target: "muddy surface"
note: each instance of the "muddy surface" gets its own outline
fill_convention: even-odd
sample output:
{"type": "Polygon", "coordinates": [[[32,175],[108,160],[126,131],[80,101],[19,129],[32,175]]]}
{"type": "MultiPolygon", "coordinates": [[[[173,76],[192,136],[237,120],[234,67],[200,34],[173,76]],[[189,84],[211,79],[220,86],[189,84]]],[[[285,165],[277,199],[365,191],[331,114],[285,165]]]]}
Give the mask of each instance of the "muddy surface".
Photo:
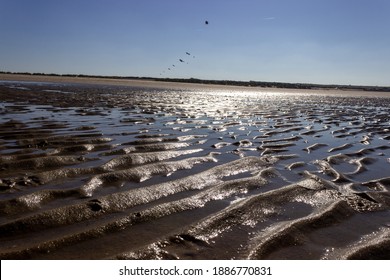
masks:
{"type": "Polygon", "coordinates": [[[225,89],[178,89],[99,85],[1,81],[0,87],[0,259],[390,259],[390,96],[377,96],[373,93],[318,93],[225,89]]]}

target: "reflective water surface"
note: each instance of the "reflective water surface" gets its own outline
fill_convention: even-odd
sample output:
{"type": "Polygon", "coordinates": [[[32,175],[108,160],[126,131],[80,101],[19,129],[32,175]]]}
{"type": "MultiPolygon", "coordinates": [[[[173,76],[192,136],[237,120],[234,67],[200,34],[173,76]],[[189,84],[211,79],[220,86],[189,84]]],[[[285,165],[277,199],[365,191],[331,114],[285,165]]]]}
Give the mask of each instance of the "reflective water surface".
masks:
{"type": "Polygon", "coordinates": [[[117,86],[7,82],[0,82],[0,255],[2,259],[287,259],[389,259],[390,239],[390,96],[345,92],[317,92],[244,89],[166,89],[117,86]]]}

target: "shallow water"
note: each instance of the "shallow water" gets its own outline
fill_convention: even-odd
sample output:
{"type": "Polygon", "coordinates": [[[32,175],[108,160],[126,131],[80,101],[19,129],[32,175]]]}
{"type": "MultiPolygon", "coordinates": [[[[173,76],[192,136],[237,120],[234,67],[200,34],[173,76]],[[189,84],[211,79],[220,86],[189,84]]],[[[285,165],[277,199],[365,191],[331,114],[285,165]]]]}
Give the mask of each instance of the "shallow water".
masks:
{"type": "Polygon", "coordinates": [[[210,89],[176,90],[114,86],[41,83],[0,82],[0,255],[2,259],[300,259],[388,259],[390,250],[390,97],[357,93],[355,97],[350,93],[329,94],[325,91],[315,93],[210,89]]]}

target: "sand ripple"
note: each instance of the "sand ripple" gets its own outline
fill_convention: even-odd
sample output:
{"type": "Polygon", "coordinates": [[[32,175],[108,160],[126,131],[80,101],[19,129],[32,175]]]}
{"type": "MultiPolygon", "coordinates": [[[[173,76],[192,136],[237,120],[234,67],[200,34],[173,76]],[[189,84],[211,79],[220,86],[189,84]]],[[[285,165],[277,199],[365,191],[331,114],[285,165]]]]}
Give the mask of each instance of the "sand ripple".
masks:
{"type": "Polygon", "coordinates": [[[352,97],[341,92],[337,95],[294,93],[280,93],[215,90],[188,90],[148,89],[114,86],[47,84],[21,84],[0,83],[0,258],[8,259],[390,259],[389,221],[390,213],[390,97],[352,97]]]}

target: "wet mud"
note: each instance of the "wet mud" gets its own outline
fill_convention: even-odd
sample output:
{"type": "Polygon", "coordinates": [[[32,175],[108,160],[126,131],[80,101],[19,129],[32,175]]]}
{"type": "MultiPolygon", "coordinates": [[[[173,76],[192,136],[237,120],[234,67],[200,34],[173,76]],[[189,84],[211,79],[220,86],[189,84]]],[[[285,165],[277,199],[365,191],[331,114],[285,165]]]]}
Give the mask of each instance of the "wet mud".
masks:
{"type": "Polygon", "coordinates": [[[102,85],[0,81],[0,259],[390,259],[390,96],[377,96],[373,93],[346,93],[328,94],[325,90],[314,93],[220,88],[180,89],[102,85]]]}

